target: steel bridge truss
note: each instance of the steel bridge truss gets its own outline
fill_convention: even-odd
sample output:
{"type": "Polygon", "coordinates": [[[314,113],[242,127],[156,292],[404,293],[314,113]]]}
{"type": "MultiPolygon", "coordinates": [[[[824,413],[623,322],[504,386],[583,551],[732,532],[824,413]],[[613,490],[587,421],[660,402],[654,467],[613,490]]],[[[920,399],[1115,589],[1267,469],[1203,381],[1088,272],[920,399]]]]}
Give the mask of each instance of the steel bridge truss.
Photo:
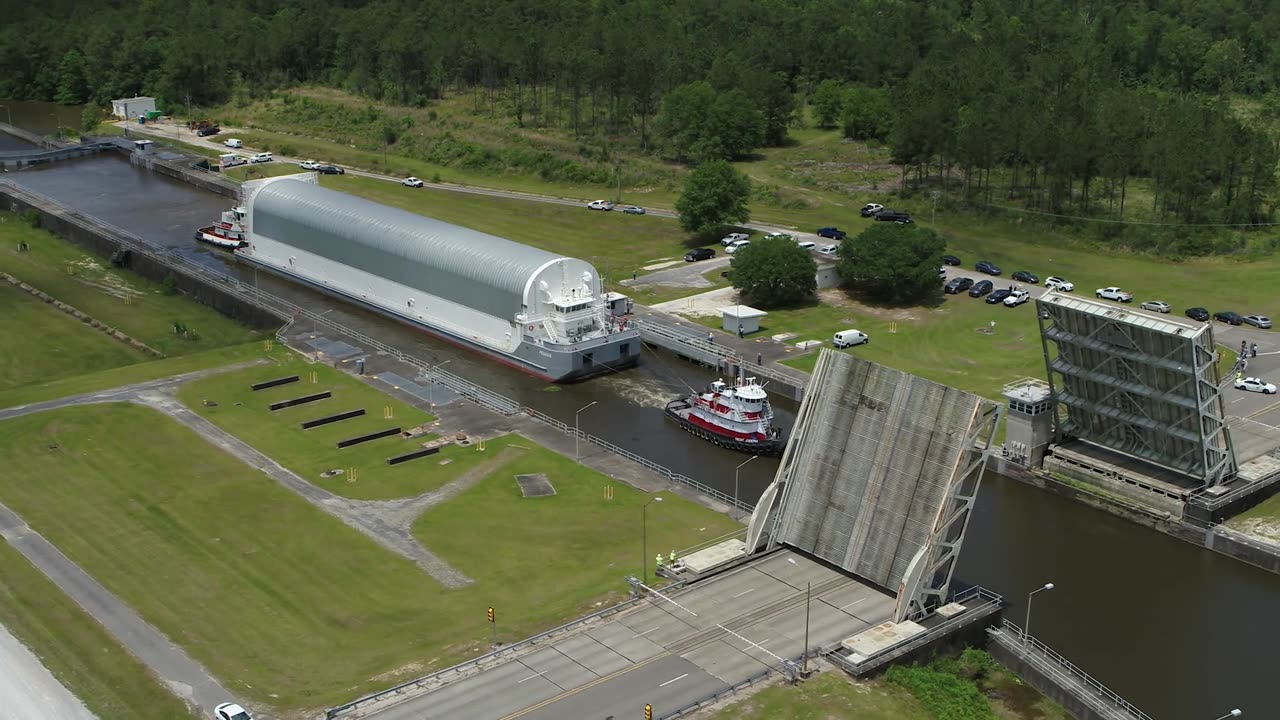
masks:
{"type": "Polygon", "coordinates": [[[1186,324],[1107,303],[1050,292],[1037,301],[1042,346],[1055,409],[1053,416],[1055,441],[1079,438],[1190,476],[1204,485],[1218,484],[1234,475],[1236,463],[1219,388],[1218,355],[1210,326],[1186,324]]]}

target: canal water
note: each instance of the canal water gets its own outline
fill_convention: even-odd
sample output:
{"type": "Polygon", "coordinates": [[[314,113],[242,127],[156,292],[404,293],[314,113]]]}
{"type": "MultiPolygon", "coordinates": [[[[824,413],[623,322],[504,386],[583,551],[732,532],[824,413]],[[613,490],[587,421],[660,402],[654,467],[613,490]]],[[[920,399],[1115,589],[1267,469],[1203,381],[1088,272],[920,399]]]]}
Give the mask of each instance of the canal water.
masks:
{"type": "MultiPolygon", "coordinates": [[[[1280,718],[1280,692],[1270,681],[1274,650],[1280,642],[1280,578],[1005,478],[989,474],[982,490],[956,578],[988,587],[1010,598],[1013,618],[1022,624],[1025,593],[1052,581],[1057,589],[1036,595],[1032,631],[1156,719],[1213,720],[1234,707],[1245,709],[1247,717],[1280,718]]],[[[227,200],[180,182],[139,170],[117,156],[90,157],[8,175],[25,186],[202,262],[237,274],[267,290],[430,361],[450,363],[447,370],[572,424],[579,408],[598,403],[580,414],[581,428],[722,491],[733,494],[735,469],[747,458],[694,439],[664,420],[661,409],[666,400],[715,379],[707,370],[665,355],[647,354],[640,368],[569,386],[551,386],[380,317],[227,262],[224,252],[197,245],[191,238],[195,228],[218,217],[227,200]]],[[[740,468],[740,495],[752,502],[772,478],[778,461],[762,457],[740,468]]],[[[790,426],[796,408],[782,401],[778,408],[782,424],[790,426]]]]}

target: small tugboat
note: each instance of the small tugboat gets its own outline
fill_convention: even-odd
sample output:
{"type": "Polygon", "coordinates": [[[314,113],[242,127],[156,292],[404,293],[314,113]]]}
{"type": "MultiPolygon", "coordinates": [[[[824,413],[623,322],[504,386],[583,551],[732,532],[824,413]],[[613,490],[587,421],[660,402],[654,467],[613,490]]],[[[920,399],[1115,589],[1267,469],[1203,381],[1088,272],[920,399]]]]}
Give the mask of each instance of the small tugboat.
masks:
{"type": "Polygon", "coordinates": [[[247,210],[243,207],[236,207],[222,212],[222,219],[213,225],[201,228],[195,233],[195,239],[222,247],[236,249],[248,245],[248,234],[246,224],[247,210]]]}
{"type": "Polygon", "coordinates": [[[786,443],[779,428],[772,427],[773,413],[765,391],[754,377],[738,379],[732,387],[722,380],[712,382],[706,391],[671,401],[666,405],[665,413],[688,432],[728,449],[760,455],[781,455],[786,443]]]}

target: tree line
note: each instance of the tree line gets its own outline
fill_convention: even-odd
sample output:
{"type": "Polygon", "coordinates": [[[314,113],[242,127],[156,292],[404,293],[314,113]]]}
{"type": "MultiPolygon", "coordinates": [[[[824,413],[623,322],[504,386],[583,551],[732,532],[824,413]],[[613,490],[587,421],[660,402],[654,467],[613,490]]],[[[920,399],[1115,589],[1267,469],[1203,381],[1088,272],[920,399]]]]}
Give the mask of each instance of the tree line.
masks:
{"type": "Polygon", "coordinates": [[[477,111],[511,116],[519,126],[563,128],[578,135],[604,135],[683,162],[742,158],[758,147],[783,144],[806,104],[819,124],[841,127],[849,137],[884,141],[912,187],[945,184],[968,199],[989,202],[1019,199],[1037,211],[1125,213],[1132,178],[1151,180],[1154,211],[1185,222],[1258,222],[1270,215],[1278,154],[1273,140],[1230,107],[1231,97],[1262,97],[1265,112],[1280,114],[1280,3],[1258,0],[813,0],[238,0],[224,4],[200,0],[49,0],[41,3],[8,3],[0,33],[0,97],[98,103],[137,93],[158,96],[166,109],[213,104],[301,83],[320,83],[393,104],[424,105],[447,94],[470,93],[477,111]]]}

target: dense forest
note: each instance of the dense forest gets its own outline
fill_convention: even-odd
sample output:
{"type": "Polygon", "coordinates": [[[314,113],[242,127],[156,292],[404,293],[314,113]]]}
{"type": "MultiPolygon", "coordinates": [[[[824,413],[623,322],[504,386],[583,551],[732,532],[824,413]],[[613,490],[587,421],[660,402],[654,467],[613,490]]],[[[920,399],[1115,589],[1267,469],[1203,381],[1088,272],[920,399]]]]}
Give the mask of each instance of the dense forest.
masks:
{"type": "Polygon", "coordinates": [[[77,103],[138,94],[158,95],[167,107],[216,103],[303,83],[325,84],[398,105],[425,105],[451,92],[472,92],[479,112],[510,113],[522,127],[556,127],[580,135],[629,135],[649,151],[682,161],[740,157],[757,147],[784,143],[802,105],[812,107],[818,123],[842,126],[848,136],[885,142],[913,187],[946,181],[962,198],[992,202],[993,175],[1000,178],[1001,200],[1016,196],[1038,212],[1124,216],[1127,183],[1141,177],[1154,190],[1153,210],[1172,222],[1248,224],[1271,220],[1279,154],[1265,123],[1280,118],[1280,3],[1267,0],[381,0],[244,0],[216,4],[205,0],[48,0],[39,4],[5,0],[0,36],[0,96],[77,103]],[[1232,104],[1243,97],[1260,110],[1248,116],[1232,104]]]}

